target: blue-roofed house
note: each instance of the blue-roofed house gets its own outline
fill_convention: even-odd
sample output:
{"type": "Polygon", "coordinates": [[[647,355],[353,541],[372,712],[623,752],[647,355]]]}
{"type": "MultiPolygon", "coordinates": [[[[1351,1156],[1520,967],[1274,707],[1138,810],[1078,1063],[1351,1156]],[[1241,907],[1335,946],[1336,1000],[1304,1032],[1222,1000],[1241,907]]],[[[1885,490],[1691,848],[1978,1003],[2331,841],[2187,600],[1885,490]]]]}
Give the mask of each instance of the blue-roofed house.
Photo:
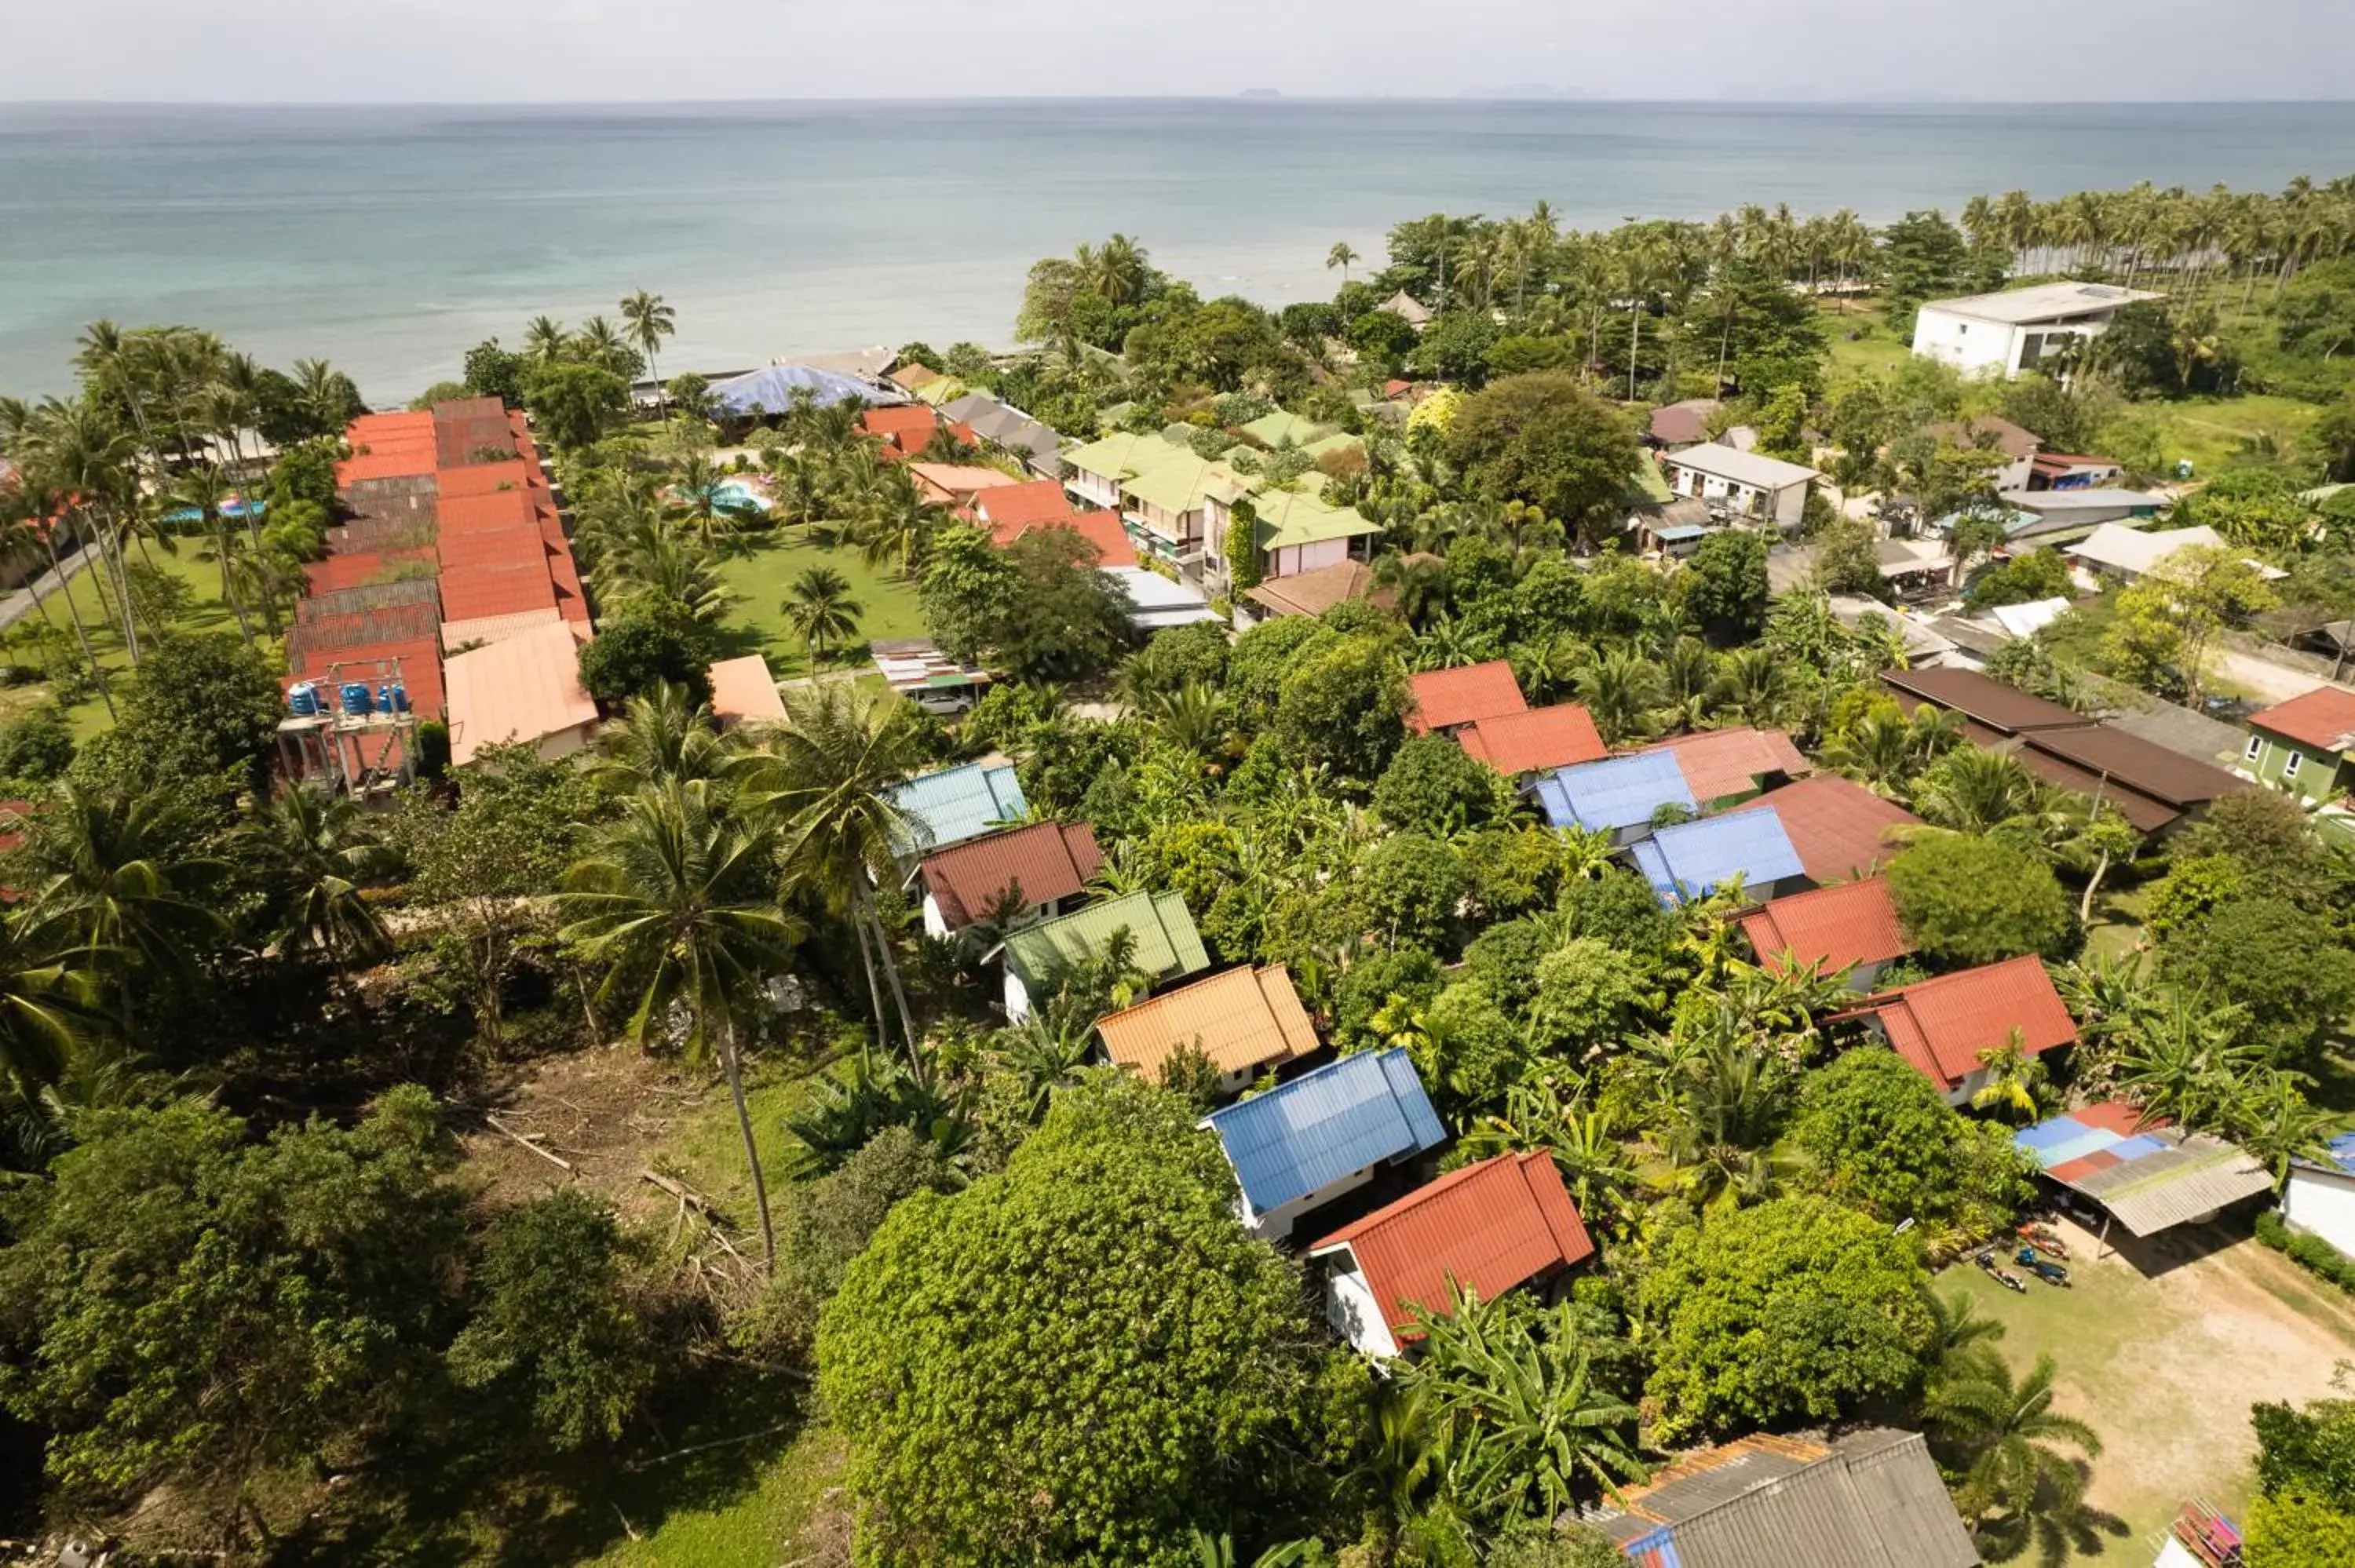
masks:
{"type": "Polygon", "coordinates": [[[2320,1236],[2343,1254],[2355,1257],[2355,1131],[2332,1138],[2317,1158],[2293,1160],[2281,1200],[2283,1216],[2294,1228],[2320,1236]]]}
{"type": "Polygon", "coordinates": [[[919,776],[890,790],[888,799],[910,820],[915,840],[900,847],[902,861],[913,860],[1020,821],[1027,813],[1027,805],[1013,764],[976,762],[919,776]]]}
{"type": "Polygon", "coordinates": [[[1240,1218],[1255,1234],[1271,1241],[1286,1238],[1299,1217],[1372,1180],[1379,1169],[1411,1160],[1442,1144],[1446,1136],[1405,1049],[1352,1054],[1268,1091],[1212,1112],[1200,1123],[1217,1135],[1241,1186],[1240,1218]]]}
{"type": "Polygon", "coordinates": [[[1550,822],[1557,828],[1575,827],[1611,833],[1616,842],[1625,844],[1650,834],[1655,816],[1666,806],[1696,814],[1699,808],[1684,771],[1673,751],[1640,753],[1560,769],[1538,781],[1532,791],[1550,822]]]}
{"type": "Polygon", "coordinates": [[[708,392],[716,404],[736,417],[750,417],[757,410],[767,415],[783,414],[793,407],[796,396],[805,391],[816,407],[828,408],[855,399],[869,404],[893,404],[907,401],[905,396],[847,375],[807,366],[788,364],[772,366],[712,384],[708,392]]]}
{"type": "Polygon", "coordinates": [[[1745,894],[1762,903],[1804,884],[1805,868],[1774,810],[1770,807],[1664,828],[1632,849],[1636,866],[1667,904],[1699,898],[1739,878],[1745,894]]]}

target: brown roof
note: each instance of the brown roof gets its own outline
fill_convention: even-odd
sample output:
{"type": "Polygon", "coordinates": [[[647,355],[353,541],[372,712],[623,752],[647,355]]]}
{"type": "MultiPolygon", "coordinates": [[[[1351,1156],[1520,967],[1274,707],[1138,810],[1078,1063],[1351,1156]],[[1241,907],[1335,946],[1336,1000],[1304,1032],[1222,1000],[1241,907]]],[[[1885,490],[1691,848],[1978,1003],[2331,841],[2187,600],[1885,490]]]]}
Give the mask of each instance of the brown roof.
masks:
{"type": "Polygon", "coordinates": [[[1885,879],[1876,877],[1776,898],[1742,919],[1742,928],[1764,969],[1780,971],[1785,953],[1801,965],[1813,965],[1828,975],[1840,974],[1859,964],[1885,962],[1910,950],[1885,879]]]}
{"type": "Polygon", "coordinates": [[[1312,1054],[1319,1047],[1315,1031],[1283,964],[1254,969],[1246,964],[1164,993],[1100,1021],[1097,1029],[1112,1061],[1146,1075],[1156,1076],[1165,1059],[1183,1046],[1196,1043],[1223,1075],[1252,1071],[1312,1054]]]}
{"type": "Polygon", "coordinates": [[[2030,955],[1926,980],[1874,997],[1859,1011],[1878,1013],[1893,1050],[1948,1092],[1978,1068],[1980,1052],[2004,1045],[2013,1029],[2021,1032],[2023,1052],[2030,1055],[2074,1043],[2078,1035],[2074,1022],[2039,959],[2030,955]]]}
{"type": "Polygon", "coordinates": [[[1443,1315],[1450,1304],[1450,1282],[1487,1300],[1541,1275],[1594,1255],[1595,1247],[1549,1152],[1504,1153],[1451,1172],[1319,1241],[1311,1255],[1348,1245],[1394,1334],[1417,1332],[1414,1308],[1443,1315]]]}
{"type": "Polygon", "coordinates": [[[1392,595],[1372,588],[1373,569],[1363,562],[1350,560],[1269,579],[1245,591],[1245,597],[1278,616],[1315,616],[1340,602],[1365,599],[1386,608],[1392,595]]]}
{"type": "Polygon", "coordinates": [[[1742,727],[1706,731],[1673,737],[1639,749],[1672,751],[1696,800],[1704,803],[1755,790],[1764,779],[1778,774],[1796,778],[1812,772],[1812,765],[1783,732],[1742,727]]]}
{"type": "Polygon", "coordinates": [[[1948,422],[1927,426],[1926,433],[1965,449],[1975,447],[1981,433],[1992,435],[1995,448],[2012,460],[2035,457],[2041,447],[2041,439],[2025,429],[1998,417],[1985,416],[1965,422],[1948,422]]]}
{"type": "Polygon", "coordinates": [[[918,869],[950,929],[960,928],[981,917],[1000,895],[1017,885],[1029,906],[1077,895],[1100,866],[1102,857],[1090,825],[1044,822],[990,834],[925,857],[918,869]]]}
{"type": "Polygon", "coordinates": [[[2085,715],[1977,673],[1955,668],[1887,670],[1880,677],[1909,710],[1913,705],[1905,697],[1955,711],[1988,728],[2006,736],[2046,729],[2083,726],[2091,722],[2085,715]]]}
{"type": "Polygon", "coordinates": [[[1892,830],[1923,825],[1917,817],[1844,777],[1828,774],[1782,787],[1734,810],[1741,811],[1774,807],[1809,880],[1820,883],[1843,881],[1870,874],[1897,852],[1892,830]]]}
{"type": "Polygon", "coordinates": [[[1468,754],[1509,778],[1530,772],[1600,760],[1609,755],[1585,707],[1574,703],[1482,718],[1458,730],[1455,736],[1468,754]]]}
{"type": "Polygon", "coordinates": [[[2140,832],[2154,832],[2171,825],[2193,807],[2222,795],[2241,792],[2254,787],[2234,774],[2106,725],[2086,725],[2075,728],[2035,732],[2025,736],[2013,754],[2023,766],[2047,782],[2110,803],[2140,832]]]}
{"type": "Polygon", "coordinates": [[[2323,686],[2254,715],[2248,721],[2252,726],[2327,752],[2355,751],[2355,694],[2332,686],[2323,686]]]}
{"type": "Polygon", "coordinates": [[[1650,438],[1668,446],[1685,446],[1705,442],[1709,440],[1707,418],[1721,407],[1716,399],[1687,399],[1663,406],[1651,411],[1648,421],[1650,438]]]}
{"type": "Polygon", "coordinates": [[[1480,719],[1524,711],[1527,705],[1508,661],[1497,660],[1473,665],[1423,673],[1409,676],[1411,708],[1405,718],[1408,728],[1417,734],[1448,730],[1480,719]]]}

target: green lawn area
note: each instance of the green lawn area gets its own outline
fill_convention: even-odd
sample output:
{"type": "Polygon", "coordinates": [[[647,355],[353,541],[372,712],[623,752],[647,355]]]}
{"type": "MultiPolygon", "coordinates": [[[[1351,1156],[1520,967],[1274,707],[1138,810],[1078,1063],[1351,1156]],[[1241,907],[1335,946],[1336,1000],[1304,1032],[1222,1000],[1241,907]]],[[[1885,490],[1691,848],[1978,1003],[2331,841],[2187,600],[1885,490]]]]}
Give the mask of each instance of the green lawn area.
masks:
{"type": "Polygon", "coordinates": [[[1830,345],[1831,378],[1891,372],[1902,365],[1910,354],[1910,343],[1896,338],[1881,313],[1859,302],[1828,302],[1818,306],[1822,325],[1830,345]]]}
{"type": "Polygon", "coordinates": [[[2197,477],[2208,477],[2240,451],[2244,441],[2269,435],[2286,448],[2303,436],[2324,412],[2319,406],[2291,397],[2261,393],[2233,397],[2194,397],[2179,402],[2137,405],[2134,412],[2154,418],[2158,424],[2163,452],[2169,458],[2190,459],[2197,477]]]}
{"type": "MultiPolygon", "coordinates": [[[[131,662],[123,639],[105,611],[110,592],[104,573],[94,565],[75,575],[65,595],[45,594],[44,602],[56,623],[70,631],[68,598],[86,626],[101,665],[112,678],[128,671],[131,662]]],[[[149,546],[155,567],[187,583],[192,592],[187,609],[176,624],[175,630],[206,631],[236,629],[236,621],[219,595],[220,577],[215,565],[197,559],[199,540],[176,539],[176,555],[149,546]]],[[[111,726],[104,701],[95,694],[67,710],[76,739],[87,739],[111,726]]],[[[47,686],[38,684],[0,690],[0,716],[20,711],[47,700],[47,686]]],[[[29,612],[17,627],[39,626],[42,616],[38,610],[29,612]]],[[[131,559],[135,567],[142,559],[134,547],[131,559]]]]}
{"type": "Polygon", "coordinates": [[[626,1520],[639,1539],[623,1539],[589,1563],[596,1568],[765,1568],[794,1560],[792,1546],[837,1478],[842,1455],[840,1440],[829,1426],[814,1425],[751,1446],[752,1464],[716,1449],[709,1461],[698,1456],[619,1478],[612,1500],[618,1519],[626,1520]]]}
{"type": "Polygon", "coordinates": [[[721,565],[721,577],[737,601],[731,608],[728,630],[743,637],[740,652],[761,652],[780,680],[811,673],[805,648],[788,625],[782,605],[789,586],[801,572],[820,565],[833,568],[850,584],[852,597],[861,609],[856,642],[828,656],[831,668],[864,659],[868,640],[920,637],[925,633],[914,583],[890,571],[868,567],[855,549],[822,546],[799,535],[788,540],[781,530],[773,536],[748,535],[721,565]]]}

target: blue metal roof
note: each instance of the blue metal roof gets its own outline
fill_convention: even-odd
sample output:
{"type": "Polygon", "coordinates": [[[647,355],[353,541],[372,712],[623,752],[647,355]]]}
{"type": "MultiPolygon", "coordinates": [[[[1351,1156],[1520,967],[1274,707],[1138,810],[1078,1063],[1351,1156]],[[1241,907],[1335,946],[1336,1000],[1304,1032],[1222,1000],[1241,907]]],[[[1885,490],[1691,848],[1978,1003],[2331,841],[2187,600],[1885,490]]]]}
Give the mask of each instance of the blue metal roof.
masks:
{"type": "Polygon", "coordinates": [[[1647,824],[1660,806],[1674,805],[1695,810],[1699,810],[1673,749],[1636,754],[1560,769],[1539,781],[1534,793],[1550,822],[1557,827],[1577,826],[1591,831],[1609,831],[1647,824]]]}
{"type": "Polygon", "coordinates": [[[2330,1139],[2326,1146],[2330,1161],[2345,1171],[2355,1175],[2355,1131],[2339,1135],[2330,1139]]]}
{"type": "Polygon", "coordinates": [[[1676,524],[1654,530],[1655,536],[1662,542],[1674,543],[1700,537],[1710,531],[1703,526],[1697,524],[1676,524]]]}
{"type": "Polygon", "coordinates": [[[708,389],[711,397],[735,414],[750,414],[756,404],[768,414],[781,414],[792,408],[796,391],[807,390],[816,407],[831,407],[854,398],[871,404],[888,404],[907,401],[902,396],[882,390],[856,377],[802,365],[781,365],[769,366],[716,383],[708,389]]]}
{"type": "Polygon", "coordinates": [[[1783,878],[1804,875],[1804,868],[1774,809],[1768,807],[1665,828],[1634,849],[1638,867],[1665,901],[1674,903],[1689,896],[1700,896],[1740,875],[1745,886],[1757,889],[1783,878]]]}
{"type": "Polygon", "coordinates": [[[1011,763],[988,767],[974,762],[913,779],[891,790],[889,799],[922,829],[922,842],[901,846],[908,853],[926,853],[975,838],[1000,825],[1020,820],[1028,809],[1011,763]]]}
{"type": "Polygon", "coordinates": [[[1369,1166],[1406,1158],[1437,1146],[1446,1137],[1405,1049],[1349,1054],[1267,1092],[1212,1112],[1205,1120],[1220,1139],[1252,1210],[1264,1213],[1369,1166]]]}

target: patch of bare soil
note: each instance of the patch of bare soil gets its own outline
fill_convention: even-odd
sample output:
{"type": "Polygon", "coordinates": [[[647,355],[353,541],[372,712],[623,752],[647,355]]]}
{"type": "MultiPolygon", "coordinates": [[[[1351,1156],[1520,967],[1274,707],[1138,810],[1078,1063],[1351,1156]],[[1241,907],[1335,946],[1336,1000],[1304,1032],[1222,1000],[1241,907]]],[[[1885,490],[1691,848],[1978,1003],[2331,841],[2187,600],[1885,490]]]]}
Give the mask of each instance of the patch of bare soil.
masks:
{"type": "Polygon", "coordinates": [[[631,1044],[605,1046],[545,1058],[520,1071],[509,1081],[453,1109],[470,1173],[487,1184],[486,1199],[496,1205],[528,1201],[559,1186],[577,1186],[610,1201],[627,1222],[654,1223],[674,1215],[679,1197],[643,1179],[657,1150],[679,1123],[694,1115],[725,1090],[700,1074],[691,1075],[631,1044]]]}

